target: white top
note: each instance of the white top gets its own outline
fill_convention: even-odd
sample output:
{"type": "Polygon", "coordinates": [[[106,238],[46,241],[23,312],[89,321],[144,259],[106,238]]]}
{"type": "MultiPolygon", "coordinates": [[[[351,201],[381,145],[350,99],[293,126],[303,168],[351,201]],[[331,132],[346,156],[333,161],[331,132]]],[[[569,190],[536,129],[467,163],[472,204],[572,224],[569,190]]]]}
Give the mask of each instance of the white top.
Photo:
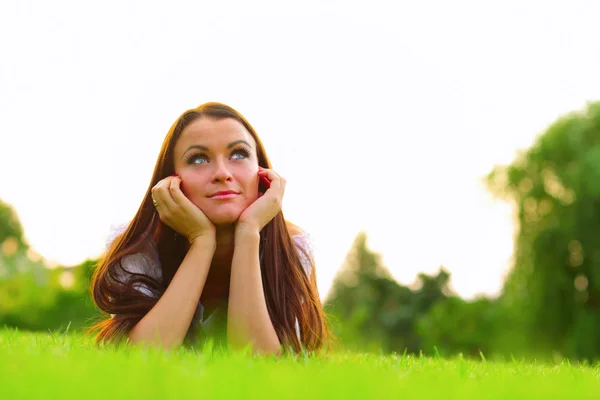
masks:
{"type": "MultiPolygon", "coordinates": [[[[155,247],[152,245],[150,252],[138,253],[123,257],[121,264],[124,270],[130,273],[136,273],[146,275],[152,277],[161,283],[162,277],[162,271],[158,254],[155,247]]],[[[297,248],[301,248],[305,250],[312,259],[314,259],[314,251],[310,237],[307,233],[296,234],[291,236],[297,248]]],[[[110,245],[119,235],[123,233],[128,224],[125,224],[117,226],[113,226],[106,242],[107,250],[110,245]]],[[[205,327],[209,325],[212,314],[205,319],[204,316],[204,308],[199,300],[196,314],[198,315],[200,326],[205,327]]],[[[302,251],[298,251],[302,265],[307,275],[310,277],[312,273],[312,269],[310,261],[302,251]]],[[[143,293],[151,297],[160,297],[160,293],[153,293],[147,286],[142,283],[135,283],[134,288],[143,293]]],[[[300,336],[298,321],[296,319],[296,333],[300,336]]],[[[124,277],[123,283],[128,277],[124,277]]]]}

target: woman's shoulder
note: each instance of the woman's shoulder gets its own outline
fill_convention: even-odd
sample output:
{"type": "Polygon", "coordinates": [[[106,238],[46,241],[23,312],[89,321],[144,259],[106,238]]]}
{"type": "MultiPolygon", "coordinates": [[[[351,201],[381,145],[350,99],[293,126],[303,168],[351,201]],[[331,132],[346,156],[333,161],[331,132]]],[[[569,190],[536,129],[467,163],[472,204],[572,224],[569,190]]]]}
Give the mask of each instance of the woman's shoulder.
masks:
{"type": "Polygon", "coordinates": [[[298,252],[303,267],[308,276],[310,276],[312,272],[312,265],[314,261],[314,248],[313,244],[312,239],[309,234],[298,226],[287,221],[288,230],[289,234],[297,248],[301,251],[298,252]]]}
{"type": "Polygon", "coordinates": [[[112,224],[110,225],[108,234],[106,238],[105,244],[105,248],[108,249],[113,242],[114,242],[116,238],[125,232],[129,224],[128,222],[126,223],[120,223],[112,224]]]}
{"type": "Polygon", "coordinates": [[[310,234],[301,228],[299,226],[288,221],[286,221],[288,232],[290,236],[295,241],[304,243],[308,245],[311,244],[311,238],[310,234]]]}
{"type": "Polygon", "coordinates": [[[289,221],[286,221],[286,223],[287,229],[290,235],[290,236],[294,236],[301,235],[305,233],[303,229],[302,229],[297,225],[289,221]]]}
{"type": "MultiPolygon", "coordinates": [[[[123,270],[128,273],[142,274],[150,276],[157,279],[161,279],[161,273],[160,262],[158,259],[158,255],[154,246],[150,243],[147,251],[127,255],[122,258],[121,263],[123,270]]],[[[129,222],[125,223],[115,224],[111,225],[109,233],[106,240],[106,249],[108,249],[117,237],[123,234],[129,225],[129,222]]]]}
{"type": "Polygon", "coordinates": [[[301,246],[312,255],[312,241],[310,235],[305,231],[298,226],[289,222],[287,222],[288,231],[290,236],[296,244],[301,246]]]}

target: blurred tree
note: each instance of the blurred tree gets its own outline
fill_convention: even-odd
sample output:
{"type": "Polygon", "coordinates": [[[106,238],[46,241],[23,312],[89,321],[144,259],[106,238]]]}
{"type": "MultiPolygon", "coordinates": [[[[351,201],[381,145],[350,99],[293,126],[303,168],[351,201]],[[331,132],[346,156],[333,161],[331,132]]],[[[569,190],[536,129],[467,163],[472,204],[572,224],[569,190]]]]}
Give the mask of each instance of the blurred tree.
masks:
{"type": "Polygon", "coordinates": [[[412,353],[417,353],[422,349],[415,322],[434,305],[445,299],[449,290],[447,286],[450,275],[442,268],[436,277],[419,273],[417,285],[419,289],[414,291],[397,283],[392,277],[388,269],[382,265],[380,256],[367,248],[367,235],[363,231],[357,235],[343,266],[337,273],[330,293],[325,303],[326,310],[338,319],[334,325],[334,332],[347,348],[364,351],[402,352],[406,350],[412,353]]]}
{"type": "Polygon", "coordinates": [[[23,229],[16,213],[11,206],[0,199],[0,245],[4,244],[7,240],[13,238],[16,242],[17,248],[14,250],[27,247],[24,241],[23,229]]]}
{"type": "Polygon", "coordinates": [[[442,356],[449,356],[461,353],[467,356],[479,358],[481,352],[488,356],[495,351],[494,344],[495,329],[497,321],[495,304],[493,300],[482,297],[469,302],[455,296],[451,296],[444,301],[438,303],[429,310],[417,323],[417,331],[422,341],[423,348],[429,350],[435,346],[442,356]]]}
{"type": "Polygon", "coordinates": [[[24,240],[23,229],[19,220],[12,207],[0,200],[0,326],[5,325],[25,330],[62,330],[69,326],[75,330],[87,327],[90,319],[99,315],[90,298],[89,287],[91,271],[97,260],[88,260],[77,266],[71,267],[57,267],[51,270],[45,265],[44,260],[31,250],[24,240]]]}
{"type": "Polygon", "coordinates": [[[29,248],[25,241],[21,224],[15,211],[11,206],[0,199],[0,279],[9,279],[19,272],[27,270],[30,266],[30,261],[27,256],[29,248]]]}
{"type": "Polygon", "coordinates": [[[515,206],[518,229],[515,240],[514,265],[506,280],[500,302],[506,319],[505,329],[519,331],[523,338],[523,346],[538,352],[554,351],[566,356],[592,359],[600,356],[600,167],[600,103],[589,103],[585,110],[561,117],[546,130],[527,151],[523,152],[508,166],[497,166],[487,177],[488,186],[495,195],[508,200],[515,206]]]}
{"type": "Polygon", "coordinates": [[[378,321],[377,310],[382,309],[385,298],[389,296],[389,292],[395,290],[394,283],[389,280],[390,273],[381,264],[379,255],[372,252],[367,248],[365,233],[361,232],[356,238],[341,269],[337,273],[325,306],[338,318],[341,323],[337,325],[336,334],[347,346],[351,345],[376,350],[386,339],[386,335],[378,321]]]}

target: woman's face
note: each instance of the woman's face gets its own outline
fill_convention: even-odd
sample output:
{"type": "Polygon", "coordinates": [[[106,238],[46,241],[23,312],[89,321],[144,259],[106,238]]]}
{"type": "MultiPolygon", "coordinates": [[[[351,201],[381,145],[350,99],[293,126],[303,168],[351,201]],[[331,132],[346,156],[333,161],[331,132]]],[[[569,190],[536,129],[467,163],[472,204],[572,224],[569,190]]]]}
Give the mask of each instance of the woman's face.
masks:
{"type": "Polygon", "coordinates": [[[255,140],[242,124],[232,118],[216,119],[201,117],[188,124],[184,129],[175,145],[174,152],[175,173],[182,179],[182,191],[190,201],[203,211],[216,226],[235,223],[243,211],[258,198],[258,163],[255,140]]]}

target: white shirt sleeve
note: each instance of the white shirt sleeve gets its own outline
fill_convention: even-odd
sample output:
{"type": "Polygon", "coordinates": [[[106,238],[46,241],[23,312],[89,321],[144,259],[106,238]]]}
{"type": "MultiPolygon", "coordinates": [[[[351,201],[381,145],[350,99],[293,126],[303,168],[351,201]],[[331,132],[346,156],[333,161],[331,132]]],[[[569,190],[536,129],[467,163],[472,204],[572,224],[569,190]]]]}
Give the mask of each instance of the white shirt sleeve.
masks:
{"type": "MultiPolygon", "coordinates": [[[[121,263],[123,271],[119,268],[115,270],[121,282],[125,283],[134,276],[130,274],[142,274],[154,278],[160,282],[162,278],[162,273],[159,262],[150,254],[144,253],[135,253],[137,254],[128,255],[122,258],[121,263]]],[[[160,295],[151,291],[148,286],[142,283],[134,283],[133,288],[151,297],[159,297],[160,295]]]]}
{"type": "MultiPolygon", "coordinates": [[[[114,269],[115,277],[119,282],[126,283],[132,278],[134,273],[148,276],[160,281],[162,280],[162,271],[156,249],[152,247],[150,252],[138,253],[125,256],[121,259],[122,270],[119,266],[114,269]]],[[[106,241],[106,250],[117,237],[125,231],[127,224],[112,226],[108,237],[106,241]]],[[[159,297],[160,293],[155,293],[146,285],[142,283],[134,283],[133,288],[146,295],[152,297],[159,297]]]]}
{"type": "MultiPolygon", "coordinates": [[[[297,248],[299,248],[298,253],[303,267],[310,280],[312,271],[312,265],[311,260],[315,261],[314,260],[314,249],[311,238],[306,232],[300,234],[291,236],[297,248]],[[300,250],[302,248],[304,252],[300,250]]],[[[296,317],[295,322],[295,327],[298,339],[301,340],[300,329],[298,320],[296,317]]]]}
{"type": "Polygon", "coordinates": [[[297,235],[293,235],[292,238],[297,248],[299,249],[298,253],[303,267],[308,277],[310,278],[312,273],[312,265],[311,260],[314,260],[314,250],[311,238],[307,233],[302,233],[297,235]]]}

